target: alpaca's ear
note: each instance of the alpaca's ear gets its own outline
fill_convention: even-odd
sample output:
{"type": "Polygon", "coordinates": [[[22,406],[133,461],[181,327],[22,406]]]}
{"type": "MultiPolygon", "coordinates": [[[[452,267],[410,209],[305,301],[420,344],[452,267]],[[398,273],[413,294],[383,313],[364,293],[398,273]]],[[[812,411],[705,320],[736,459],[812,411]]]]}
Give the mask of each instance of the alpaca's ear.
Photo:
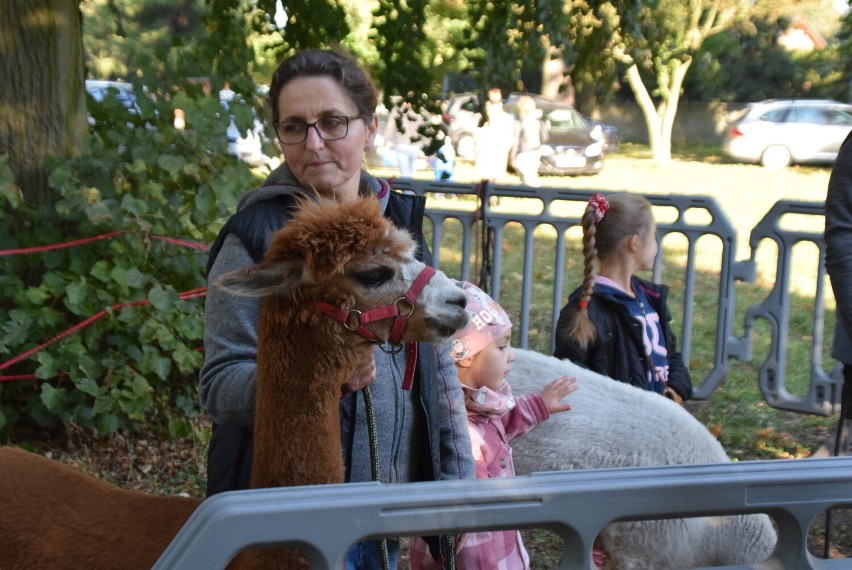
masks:
{"type": "Polygon", "coordinates": [[[271,295],[284,295],[291,291],[301,281],[303,274],[303,265],[299,263],[276,263],[268,265],[262,264],[236,270],[222,275],[215,280],[214,286],[227,293],[238,296],[251,297],[263,297],[271,295]]]}

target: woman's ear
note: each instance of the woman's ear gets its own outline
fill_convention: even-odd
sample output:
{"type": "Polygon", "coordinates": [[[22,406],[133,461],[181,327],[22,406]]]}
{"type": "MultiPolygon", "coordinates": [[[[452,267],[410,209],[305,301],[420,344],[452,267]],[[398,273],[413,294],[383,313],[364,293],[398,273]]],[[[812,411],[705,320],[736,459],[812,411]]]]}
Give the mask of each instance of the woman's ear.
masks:
{"type": "Polygon", "coordinates": [[[470,355],[472,356],[468,356],[461,360],[455,362],[456,366],[463,368],[468,368],[472,365],[474,358],[475,355],[470,355]]]}
{"type": "Polygon", "coordinates": [[[366,146],[370,147],[373,146],[375,137],[377,133],[378,122],[378,118],[376,114],[373,114],[371,118],[367,123],[367,129],[366,146]]]}

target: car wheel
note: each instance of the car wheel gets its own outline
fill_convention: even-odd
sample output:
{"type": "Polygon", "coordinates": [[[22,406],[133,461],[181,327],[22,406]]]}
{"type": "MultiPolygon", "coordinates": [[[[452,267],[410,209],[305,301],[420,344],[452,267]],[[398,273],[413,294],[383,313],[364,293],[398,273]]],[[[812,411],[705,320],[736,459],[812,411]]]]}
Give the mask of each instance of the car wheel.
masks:
{"type": "Polygon", "coordinates": [[[459,138],[456,144],[456,153],[459,158],[471,160],[475,157],[476,147],[476,142],[474,136],[466,133],[459,138]]]}
{"type": "Polygon", "coordinates": [[[761,157],[761,164],[764,168],[775,170],[784,168],[790,165],[792,159],[790,151],[785,146],[779,145],[774,145],[765,149],[761,157]]]}

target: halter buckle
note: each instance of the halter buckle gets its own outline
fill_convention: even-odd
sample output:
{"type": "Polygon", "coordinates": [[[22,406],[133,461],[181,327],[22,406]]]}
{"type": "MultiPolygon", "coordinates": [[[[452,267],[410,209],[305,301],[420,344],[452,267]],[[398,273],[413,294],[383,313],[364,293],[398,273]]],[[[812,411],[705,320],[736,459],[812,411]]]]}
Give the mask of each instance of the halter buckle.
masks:
{"type": "Polygon", "coordinates": [[[346,329],[354,332],[360,327],[362,311],[355,309],[351,309],[346,312],[346,317],[344,321],[343,320],[343,325],[346,329]]]}
{"type": "Polygon", "coordinates": [[[393,355],[397,354],[402,351],[404,347],[404,343],[393,344],[387,340],[377,344],[378,346],[384,353],[393,355]]]}
{"type": "Polygon", "coordinates": [[[412,315],[416,307],[405,297],[399,297],[394,303],[397,309],[397,318],[406,319],[412,315]],[[407,315],[405,312],[405,307],[407,304],[407,315]]]}

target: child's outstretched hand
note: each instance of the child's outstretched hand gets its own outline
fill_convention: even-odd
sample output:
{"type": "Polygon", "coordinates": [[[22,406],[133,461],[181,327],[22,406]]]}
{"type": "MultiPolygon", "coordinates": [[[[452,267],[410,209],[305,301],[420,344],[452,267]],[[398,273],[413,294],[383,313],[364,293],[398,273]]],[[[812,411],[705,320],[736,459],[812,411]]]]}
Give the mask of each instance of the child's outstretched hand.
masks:
{"type": "Polygon", "coordinates": [[[547,384],[541,391],[541,395],[550,413],[566,412],[572,409],[571,405],[567,403],[561,403],[560,400],[569,394],[580,388],[576,383],[576,378],[563,376],[547,384]]]}

